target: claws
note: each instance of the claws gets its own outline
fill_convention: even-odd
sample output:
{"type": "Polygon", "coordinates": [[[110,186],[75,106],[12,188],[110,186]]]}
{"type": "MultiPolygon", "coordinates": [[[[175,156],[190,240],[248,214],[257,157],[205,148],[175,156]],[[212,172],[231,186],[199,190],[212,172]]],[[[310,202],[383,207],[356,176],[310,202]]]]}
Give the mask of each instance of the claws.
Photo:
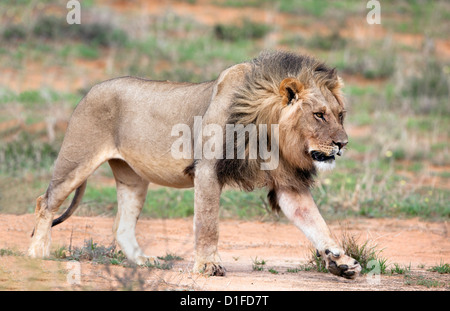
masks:
{"type": "Polygon", "coordinates": [[[211,263],[206,263],[203,268],[201,272],[209,276],[225,276],[226,272],[226,270],[222,265],[211,263]]]}
{"type": "Polygon", "coordinates": [[[357,275],[355,271],[353,270],[349,270],[349,269],[348,265],[344,264],[342,264],[338,266],[337,265],[335,261],[330,261],[328,269],[332,274],[343,277],[349,279],[354,279],[357,275]]]}
{"type": "MultiPolygon", "coordinates": [[[[348,279],[355,279],[361,270],[361,267],[357,261],[350,257],[345,255],[338,251],[331,251],[327,248],[324,252],[323,260],[325,261],[327,269],[333,274],[348,279]]],[[[317,249],[315,254],[320,258],[322,254],[317,249]]]]}

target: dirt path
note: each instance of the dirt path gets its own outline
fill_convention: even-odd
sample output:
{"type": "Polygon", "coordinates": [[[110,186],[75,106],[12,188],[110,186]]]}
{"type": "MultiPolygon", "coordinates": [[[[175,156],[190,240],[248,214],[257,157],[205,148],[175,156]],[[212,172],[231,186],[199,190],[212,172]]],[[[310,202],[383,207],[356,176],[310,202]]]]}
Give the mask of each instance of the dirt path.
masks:
{"type": "MultiPolygon", "coordinates": [[[[147,255],[162,256],[168,253],[183,257],[169,270],[134,268],[96,264],[84,261],[81,265],[81,284],[76,286],[69,284],[67,278],[71,270],[68,261],[32,260],[22,256],[11,256],[5,255],[0,257],[0,289],[81,289],[102,290],[130,288],[139,289],[248,290],[450,290],[450,275],[427,271],[430,267],[449,260],[450,251],[449,228],[448,223],[434,223],[421,221],[417,219],[404,220],[386,219],[352,219],[340,223],[331,221],[330,228],[338,238],[345,231],[358,237],[362,241],[369,239],[371,244],[382,250],[382,257],[388,259],[388,265],[396,263],[402,266],[411,266],[410,278],[400,275],[382,275],[379,284],[373,285],[365,275],[352,282],[329,274],[307,271],[287,272],[308,262],[311,245],[292,224],[230,220],[221,221],[219,251],[228,272],[226,277],[208,277],[191,273],[193,262],[193,244],[192,219],[163,220],[159,219],[143,219],[138,222],[137,235],[138,240],[147,255]],[[252,267],[254,258],[266,261],[263,271],[253,271],[252,267]]],[[[81,247],[84,241],[91,238],[100,245],[109,246],[113,240],[112,229],[113,218],[100,217],[73,217],[65,223],[55,228],[53,232],[52,248],[71,245],[81,247]]],[[[17,252],[26,252],[33,223],[33,215],[0,215],[0,249],[11,249],[17,252]]]]}

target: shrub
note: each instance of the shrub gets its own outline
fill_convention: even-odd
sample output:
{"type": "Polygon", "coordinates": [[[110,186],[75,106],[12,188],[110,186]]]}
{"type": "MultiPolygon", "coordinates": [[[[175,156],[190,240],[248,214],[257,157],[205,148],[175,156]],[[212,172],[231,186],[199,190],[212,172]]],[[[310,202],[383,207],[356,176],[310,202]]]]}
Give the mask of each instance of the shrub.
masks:
{"type": "Polygon", "coordinates": [[[69,38],[76,39],[89,44],[96,44],[102,46],[121,45],[127,42],[128,40],[127,34],[122,30],[110,24],[94,23],[85,23],[77,25],[70,25],[63,19],[52,16],[48,16],[38,19],[36,22],[33,29],[33,34],[38,37],[51,40],[63,38],[69,38]]]}
{"type": "Polygon", "coordinates": [[[444,69],[449,67],[444,66],[434,59],[430,57],[421,68],[419,74],[408,78],[403,89],[403,94],[407,96],[416,97],[420,96],[429,97],[449,97],[449,84],[448,73],[446,74],[444,69]]]}
{"type": "Polygon", "coordinates": [[[257,23],[253,22],[248,19],[244,19],[241,25],[237,25],[231,24],[227,25],[221,24],[217,24],[214,28],[214,33],[217,38],[221,40],[232,41],[237,41],[247,39],[258,39],[262,38],[270,31],[271,27],[265,24],[257,23]]]}
{"type": "Polygon", "coordinates": [[[0,145],[0,171],[14,175],[23,173],[31,169],[35,170],[44,169],[46,170],[50,167],[57,156],[59,147],[55,144],[43,143],[36,141],[32,135],[22,132],[16,140],[0,145]]]}
{"type": "Polygon", "coordinates": [[[335,31],[329,35],[323,36],[317,34],[310,38],[311,39],[306,40],[306,45],[310,47],[311,48],[315,48],[323,50],[330,50],[343,48],[347,45],[347,40],[341,36],[340,36],[339,32],[335,31]]]}
{"type": "Polygon", "coordinates": [[[121,45],[127,42],[127,36],[125,32],[119,29],[115,28],[111,25],[107,24],[94,23],[92,24],[86,24],[76,25],[71,28],[72,36],[84,42],[97,44],[102,46],[121,45]]]}
{"type": "Polygon", "coordinates": [[[38,37],[46,39],[55,39],[63,36],[66,31],[67,31],[68,27],[67,23],[61,19],[53,16],[46,16],[37,20],[33,28],[33,34],[38,37]]]}
{"type": "Polygon", "coordinates": [[[20,25],[14,25],[14,24],[6,27],[3,32],[2,36],[4,40],[10,41],[15,40],[20,40],[25,39],[26,35],[26,31],[24,26],[20,25]]]}

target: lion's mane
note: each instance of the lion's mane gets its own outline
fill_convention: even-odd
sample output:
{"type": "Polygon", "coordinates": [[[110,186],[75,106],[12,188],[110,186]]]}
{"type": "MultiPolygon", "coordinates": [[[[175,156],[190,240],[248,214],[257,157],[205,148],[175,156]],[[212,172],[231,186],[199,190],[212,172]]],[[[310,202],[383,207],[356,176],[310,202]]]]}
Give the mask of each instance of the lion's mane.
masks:
{"type": "MultiPolygon", "coordinates": [[[[227,124],[241,124],[245,126],[249,124],[255,124],[257,129],[259,124],[266,124],[268,129],[268,143],[270,147],[270,125],[279,123],[281,113],[283,97],[280,93],[280,85],[284,79],[292,77],[298,79],[304,86],[305,93],[311,86],[325,87],[332,91],[338,101],[339,99],[338,89],[340,85],[335,69],[330,68],[323,63],[312,57],[285,52],[263,52],[259,57],[250,62],[251,70],[246,76],[244,85],[235,92],[233,101],[229,109],[227,124]]],[[[302,153],[300,145],[298,156],[305,158],[301,166],[294,166],[286,160],[285,155],[280,154],[279,165],[277,169],[264,171],[260,169],[261,158],[249,159],[249,152],[248,135],[246,135],[245,144],[245,159],[226,159],[225,156],[217,161],[215,166],[219,182],[223,185],[232,185],[237,186],[245,190],[250,191],[257,187],[267,186],[270,190],[268,198],[273,208],[277,208],[274,188],[286,188],[298,190],[312,185],[316,170],[309,159],[307,153],[302,153]]],[[[225,140],[223,150],[227,149],[225,144],[234,144],[236,154],[238,147],[238,140],[233,138],[233,143],[225,140]]]]}

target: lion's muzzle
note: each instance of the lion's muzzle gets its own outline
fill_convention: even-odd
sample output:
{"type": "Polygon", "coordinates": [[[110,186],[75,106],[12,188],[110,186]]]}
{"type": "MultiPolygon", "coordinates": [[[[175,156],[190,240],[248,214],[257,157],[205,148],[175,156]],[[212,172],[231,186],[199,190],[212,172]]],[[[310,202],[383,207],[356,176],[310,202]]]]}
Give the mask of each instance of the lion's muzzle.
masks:
{"type": "Polygon", "coordinates": [[[324,153],[320,151],[314,151],[316,150],[312,151],[311,150],[310,154],[313,160],[321,162],[325,162],[331,160],[335,160],[335,157],[333,152],[331,155],[327,155],[324,153]]]}

